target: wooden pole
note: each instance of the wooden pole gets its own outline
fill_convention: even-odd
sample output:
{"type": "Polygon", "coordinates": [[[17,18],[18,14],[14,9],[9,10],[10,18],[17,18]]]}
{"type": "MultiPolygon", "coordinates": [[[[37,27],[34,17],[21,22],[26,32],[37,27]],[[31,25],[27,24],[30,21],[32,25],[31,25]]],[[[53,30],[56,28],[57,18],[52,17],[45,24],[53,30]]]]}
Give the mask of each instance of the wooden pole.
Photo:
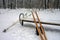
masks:
{"type": "Polygon", "coordinates": [[[35,13],[37,17],[38,21],[40,25],[40,27],[45,38],[45,40],[47,40],[44,29],[42,26],[42,24],[40,20],[36,11],[35,12],[35,13]]]}
{"type": "Polygon", "coordinates": [[[36,25],[36,27],[38,31],[39,35],[41,38],[41,40],[45,40],[44,39],[39,28],[38,29],[38,25],[34,16],[34,15],[33,11],[32,14],[34,21],[36,25]]]}
{"type": "Polygon", "coordinates": [[[19,20],[18,20],[15,22],[7,28],[2,31],[5,32],[12,27],[17,23],[18,23],[19,20]]]}

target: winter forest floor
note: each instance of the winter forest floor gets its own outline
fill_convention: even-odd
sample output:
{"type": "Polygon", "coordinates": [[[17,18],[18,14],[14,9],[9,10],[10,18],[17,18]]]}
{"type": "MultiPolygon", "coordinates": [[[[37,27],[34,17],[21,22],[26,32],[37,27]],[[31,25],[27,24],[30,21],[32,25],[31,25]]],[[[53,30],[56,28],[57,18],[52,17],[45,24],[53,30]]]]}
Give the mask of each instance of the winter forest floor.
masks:
{"type": "MultiPolygon", "coordinates": [[[[27,13],[25,12],[29,13],[30,11],[30,9],[26,9],[22,8],[24,9],[0,9],[0,40],[40,40],[40,37],[36,35],[36,34],[35,30],[36,32],[35,25],[34,23],[27,22],[26,21],[22,27],[22,24],[21,26],[19,22],[17,23],[12,27],[5,33],[2,31],[7,28],[11,25],[17,20],[19,19],[19,14],[22,13],[27,13]]],[[[37,10],[39,14],[40,13],[39,17],[40,16],[42,21],[49,22],[60,23],[60,10],[58,9],[48,9],[44,10],[46,9],[40,9],[42,10],[37,10]]],[[[51,25],[43,24],[43,26],[45,29],[46,35],[48,40],[60,40],[60,26],[51,25]]]]}

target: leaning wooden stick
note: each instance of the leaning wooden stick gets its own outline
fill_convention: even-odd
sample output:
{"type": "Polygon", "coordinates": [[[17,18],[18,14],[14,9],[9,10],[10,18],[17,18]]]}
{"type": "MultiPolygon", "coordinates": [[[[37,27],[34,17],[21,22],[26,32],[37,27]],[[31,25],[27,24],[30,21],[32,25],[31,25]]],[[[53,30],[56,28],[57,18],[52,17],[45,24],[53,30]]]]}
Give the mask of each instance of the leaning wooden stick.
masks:
{"type": "Polygon", "coordinates": [[[38,25],[34,16],[34,15],[33,11],[32,14],[34,21],[36,25],[36,27],[38,31],[39,35],[41,38],[41,40],[45,40],[44,39],[39,28],[38,29],[38,25]]]}
{"type": "Polygon", "coordinates": [[[40,20],[36,11],[35,12],[35,13],[39,22],[41,30],[45,38],[45,40],[47,40],[44,29],[42,26],[42,24],[40,20]]]}
{"type": "Polygon", "coordinates": [[[7,28],[2,31],[5,32],[13,26],[18,22],[18,20],[15,22],[7,28]]]}

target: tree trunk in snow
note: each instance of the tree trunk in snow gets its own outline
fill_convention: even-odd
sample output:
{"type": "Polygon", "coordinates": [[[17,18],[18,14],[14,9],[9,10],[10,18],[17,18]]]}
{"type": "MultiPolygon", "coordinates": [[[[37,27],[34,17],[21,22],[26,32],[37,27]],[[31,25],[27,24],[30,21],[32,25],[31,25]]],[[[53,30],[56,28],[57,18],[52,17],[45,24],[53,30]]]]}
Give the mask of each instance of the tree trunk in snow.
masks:
{"type": "Polygon", "coordinates": [[[59,0],[57,0],[57,9],[59,6],[59,0]]]}
{"type": "Polygon", "coordinates": [[[5,0],[3,0],[3,8],[6,8],[5,4],[5,0]]]}
{"type": "Polygon", "coordinates": [[[46,0],[45,1],[45,10],[46,8],[46,0]]]}
{"type": "Polygon", "coordinates": [[[17,0],[16,1],[16,10],[17,8],[17,0]]]}

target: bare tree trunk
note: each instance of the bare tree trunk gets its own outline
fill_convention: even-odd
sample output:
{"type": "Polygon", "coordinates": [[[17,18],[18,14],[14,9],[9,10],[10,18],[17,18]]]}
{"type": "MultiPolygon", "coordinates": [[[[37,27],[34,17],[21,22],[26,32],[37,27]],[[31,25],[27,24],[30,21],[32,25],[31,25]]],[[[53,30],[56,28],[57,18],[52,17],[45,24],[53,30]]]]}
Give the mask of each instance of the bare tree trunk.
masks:
{"type": "Polygon", "coordinates": [[[47,8],[49,8],[49,0],[48,0],[47,4],[47,8]]]}
{"type": "Polygon", "coordinates": [[[11,4],[11,10],[12,8],[12,2],[11,4]]]}
{"type": "Polygon", "coordinates": [[[6,7],[7,9],[8,7],[8,0],[7,0],[6,7]]]}
{"type": "Polygon", "coordinates": [[[23,0],[23,8],[25,8],[25,0],[23,0]]]}
{"type": "Polygon", "coordinates": [[[45,1],[45,10],[46,8],[46,0],[45,1]]]}
{"type": "Polygon", "coordinates": [[[59,0],[57,0],[57,5],[56,5],[58,9],[59,5],[59,0]]]}
{"type": "Polygon", "coordinates": [[[11,0],[11,3],[10,6],[12,10],[13,1],[11,0]]]}
{"type": "Polygon", "coordinates": [[[6,0],[3,0],[3,8],[6,8],[5,1],[6,0]]]}
{"type": "Polygon", "coordinates": [[[8,1],[8,9],[9,7],[9,0],[8,1]]]}
{"type": "Polygon", "coordinates": [[[15,5],[16,3],[16,10],[17,8],[17,0],[16,1],[15,5]]]}
{"type": "Polygon", "coordinates": [[[57,0],[55,0],[54,3],[54,8],[57,8],[57,0]]]}

